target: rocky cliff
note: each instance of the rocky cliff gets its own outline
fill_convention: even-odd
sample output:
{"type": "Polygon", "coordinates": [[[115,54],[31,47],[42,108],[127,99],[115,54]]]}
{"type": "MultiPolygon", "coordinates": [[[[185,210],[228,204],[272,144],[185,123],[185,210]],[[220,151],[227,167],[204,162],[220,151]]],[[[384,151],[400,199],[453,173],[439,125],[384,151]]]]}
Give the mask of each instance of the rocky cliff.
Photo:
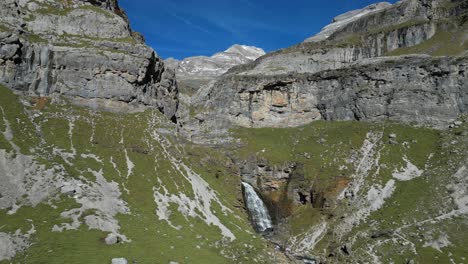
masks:
{"type": "MultiPolygon", "coordinates": [[[[215,80],[204,79],[179,93],[173,73],[130,27],[126,16],[115,1],[50,1],[4,0],[0,5],[0,81],[8,86],[0,86],[0,263],[62,263],[66,260],[78,263],[298,263],[465,263],[467,258],[468,224],[468,157],[467,16],[468,2],[460,0],[404,0],[393,5],[379,4],[339,16],[315,38],[295,46],[265,55],[250,63],[236,66],[215,80]],[[258,234],[249,222],[248,199],[243,200],[242,188],[247,182],[261,207],[262,220],[269,213],[273,224],[258,234]],[[120,111],[116,114],[97,110],[102,108],[120,111]],[[78,107],[68,102],[92,107],[78,107]]],[[[239,47],[217,57],[235,57],[239,47]]]]}
{"type": "Polygon", "coordinates": [[[390,120],[430,125],[441,128],[447,127],[448,120],[455,119],[461,114],[468,111],[467,61],[466,57],[454,58],[434,58],[427,56],[406,56],[392,59],[374,59],[362,60],[347,68],[325,71],[309,74],[276,75],[272,77],[247,75],[243,76],[225,76],[213,86],[213,91],[222,91],[222,93],[214,94],[213,109],[219,109],[236,125],[247,127],[287,127],[304,125],[315,120],[360,120],[377,121],[390,120]],[[232,101],[227,107],[220,107],[226,101],[232,101]]]}
{"type": "Polygon", "coordinates": [[[19,1],[7,0],[1,2],[0,35],[0,81],[12,88],[31,95],[44,96],[57,94],[67,96],[73,99],[86,98],[91,99],[95,98],[132,103],[140,103],[158,108],[170,118],[174,118],[178,106],[177,89],[174,73],[164,67],[164,63],[151,48],[145,45],[142,36],[131,30],[125,13],[120,9],[116,1],[45,1],[19,1]]]}
{"type": "Polygon", "coordinates": [[[299,264],[314,260],[324,263],[383,263],[399,261],[403,263],[423,263],[435,255],[425,250],[431,248],[441,253],[436,258],[456,261],[447,252],[457,251],[463,243],[453,242],[446,237],[458,239],[459,235],[448,230],[457,225],[466,225],[465,221],[457,221],[459,215],[466,215],[465,206],[458,201],[467,195],[458,189],[449,194],[435,186],[454,187],[457,178],[466,179],[466,171],[462,165],[466,157],[460,149],[466,147],[463,117],[468,113],[467,38],[467,1],[445,1],[405,0],[392,5],[382,4],[340,16],[314,38],[298,45],[264,55],[253,62],[234,67],[211,84],[203,86],[190,100],[190,118],[179,118],[179,131],[195,142],[220,146],[236,142],[233,156],[240,178],[254,187],[268,207],[274,223],[274,230],[267,237],[299,264]],[[429,153],[450,153],[444,162],[429,153]],[[433,190],[433,196],[422,198],[418,190],[433,190]],[[433,197],[448,204],[447,210],[437,211],[440,205],[433,197]],[[388,247],[394,248],[396,253],[389,253],[388,247]],[[418,220],[410,220],[414,215],[418,220]]]}
{"type": "Polygon", "coordinates": [[[373,4],[361,9],[349,11],[334,18],[332,23],[323,28],[319,33],[311,37],[306,39],[305,42],[316,42],[325,40],[329,38],[333,34],[338,31],[342,28],[364,16],[365,16],[374,12],[380,11],[391,6],[391,4],[387,2],[382,2],[373,4]]]}
{"type": "Polygon", "coordinates": [[[219,124],[225,127],[231,124],[249,127],[287,127],[303,125],[315,120],[394,120],[438,127],[448,126],[448,121],[467,111],[467,81],[466,70],[467,58],[464,52],[467,46],[466,37],[468,26],[466,19],[467,3],[463,1],[432,1],[408,0],[362,13],[336,29],[324,40],[310,41],[263,56],[251,63],[234,67],[214,83],[201,89],[192,100],[194,109],[198,111],[195,122],[182,122],[191,137],[196,138],[199,125],[204,131],[212,129],[214,134],[222,134],[219,124]],[[444,45],[444,37],[451,37],[455,45],[444,45]],[[405,57],[407,53],[422,53],[427,55],[405,57]],[[217,120],[213,126],[209,120],[217,120]],[[432,55],[445,55],[440,57],[432,57],[432,55]]]}

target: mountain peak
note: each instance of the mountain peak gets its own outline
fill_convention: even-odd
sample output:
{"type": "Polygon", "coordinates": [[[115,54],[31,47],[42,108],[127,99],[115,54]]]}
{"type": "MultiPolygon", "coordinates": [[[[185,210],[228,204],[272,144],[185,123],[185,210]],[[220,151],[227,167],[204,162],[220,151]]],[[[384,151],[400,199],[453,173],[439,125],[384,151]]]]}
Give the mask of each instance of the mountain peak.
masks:
{"type": "MultiPolygon", "coordinates": [[[[264,50],[260,48],[253,46],[242,45],[238,44],[235,44],[223,52],[222,53],[235,53],[250,59],[253,60],[257,59],[257,58],[266,54],[264,50]]],[[[215,56],[220,53],[218,53],[213,56],[215,56]]]]}
{"type": "Polygon", "coordinates": [[[264,50],[258,47],[236,44],[223,51],[216,53],[210,57],[206,56],[197,56],[186,58],[181,61],[177,61],[171,58],[166,60],[166,64],[175,69],[179,77],[209,78],[218,76],[226,72],[234,66],[247,63],[255,60],[266,53],[264,50]]]}

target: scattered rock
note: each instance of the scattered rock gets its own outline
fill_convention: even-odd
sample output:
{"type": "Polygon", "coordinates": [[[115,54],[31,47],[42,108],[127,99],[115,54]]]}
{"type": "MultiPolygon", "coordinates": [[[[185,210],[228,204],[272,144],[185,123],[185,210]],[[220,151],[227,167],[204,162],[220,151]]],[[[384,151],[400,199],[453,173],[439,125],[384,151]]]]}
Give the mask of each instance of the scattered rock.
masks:
{"type": "Polygon", "coordinates": [[[123,258],[113,258],[111,263],[114,264],[128,264],[128,263],[127,259],[123,258]]]}
{"type": "Polygon", "coordinates": [[[108,245],[112,245],[117,243],[120,242],[119,236],[118,235],[113,233],[109,233],[105,239],[105,243],[108,245]]]}

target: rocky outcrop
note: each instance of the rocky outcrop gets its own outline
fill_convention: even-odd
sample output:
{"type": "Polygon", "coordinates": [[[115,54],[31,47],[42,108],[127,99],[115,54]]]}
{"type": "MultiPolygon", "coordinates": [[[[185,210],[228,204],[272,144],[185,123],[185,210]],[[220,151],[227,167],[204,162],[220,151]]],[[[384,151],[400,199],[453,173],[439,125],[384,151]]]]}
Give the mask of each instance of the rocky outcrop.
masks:
{"type": "Polygon", "coordinates": [[[240,175],[243,181],[248,183],[263,192],[279,191],[280,187],[287,183],[288,180],[292,171],[296,166],[294,163],[273,166],[269,164],[267,160],[261,159],[257,157],[251,157],[250,159],[243,161],[239,164],[240,171],[240,175]]]}
{"type": "MultiPolygon", "coordinates": [[[[454,57],[434,57],[427,55],[400,56],[386,57],[388,53],[407,47],[422,45],[448,27],[465,32],[466,20],[461,20],[460,15],[468,11],[468,6],[462,1],[445,1],[405,0],[391,6],[385,5],[350,20],[339,27],[324,40],[307,42],[262,56],[254,62],[234,67],[212,84],[203,86],[191,99],[191,108],[196,110],[192,120],[183,120],[180,124],[184,133],[195,142],[212,142],[212,136],[205,136],[207,130],[217,137],[224,135],[232,125],[248,127],[292,127],[304,125],[316,120],[364,120],[368,121],[391,120],[442,128],[447,126],[449,120],[467,112],[467,95],[466,76],[467,56],[462,54],[454,57]]],[[[349,19],[351,15],[345,14],[339,21],[349,19]]]]}
{"type": "Polygon", "coordinates": [[[351,63],[364,59],[383,56],[398,49],[418,45],[430,39],[439,31],[447,32],[447,25],[459,27],[460,23],[452,20],[466,12],[468,5],[462,1],[436,0],[438,1],[407,0],[399,2],[392,6],[385,4],[372,5],[359,11],[353,16],[347,13],[338,17],[337,21],[326,27],[322,32],[303,43],[265,55],[253,63],[236,67],[230,70],[229,74],[254,75],[275,75],[293,73],[309,73],[346,67],[351,63]]]}
{"type": "Polygon", "coordinates": [[[391,6],[391,4],[387,2],[379,2],[381,3],[372,4],[364,8],[350,11],[338,16],[333,19],[332,23],[323,28],[318,34],[305,40],[305,42],[313,42],[322,41],[328,39],[331,35],[347,25],[352,22],[357,20],[362,17],[375,12],[382,10],[391,6]]]}
{"type": "Polygon", "coordinates": [[[116,0],[94,1],[18,1],[9,0],[1,2],[0,59],[0,81],[10,87],[35,96],[45,96],[58,94],[74,98],[98,98],[131,103],[140,103],[158,108],[170,118],[174,118],[178,105],[178,91],[173,71],[166,68],[163,62],[154,51],[143,43],[139,34],[131,31],[125,14],[119,7],[116,0]]]}
{"type": "Polygon", "coordinates": [[[468,67],[468,57],[451,58],[423,56],[405,56],[407,57],[369,59],[355,64],[348,68],[326,71],[310,74],[304,74],[269,76],[245,76],[239,75],[225,76],[214,85],[208,96],[214,98],[206,108],[218,109],[217,116],[223,115],[236,125],[248,127],[286,127],[303,125],[315,120],[358,120],[377,121],[386,119],[411,123],[426,124],[437,127],[446,127],[448,121],[468,112],[468,78],[466,74],[468,67]]]}
{"type": "Polygon", "coordinates": [[[262,198],[268,208],[271,215],[276,224],[282,221],[293,214],[294,208],[298,208],[304,206],[320,209],[325,209],[335,206],[336,202],[336,191],[345,186],[350,181],[342,177],[338,177],[334,180],[332,189],[322,186],[320,180],[312,180],[306,177],[305,167],[303,162],[291,161],[280,164],[273,164],[266,159],[256,156],[252,156],[247,159],[238,162],[239,172],[243,182],[248,183],[253,186],[262,198]]]}

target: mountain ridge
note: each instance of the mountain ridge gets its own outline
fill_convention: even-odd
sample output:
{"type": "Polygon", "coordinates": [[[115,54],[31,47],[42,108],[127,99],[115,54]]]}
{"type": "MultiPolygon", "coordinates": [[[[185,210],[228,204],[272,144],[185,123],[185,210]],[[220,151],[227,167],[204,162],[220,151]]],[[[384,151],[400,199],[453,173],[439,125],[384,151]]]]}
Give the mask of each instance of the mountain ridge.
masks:
{"type": "Polygon", "coordinates": [[[464,0],[404,0],[390,6],[383,4],[346,13],[340,16],[315,41],[302,43],[263,55],[260,49],[236,45],[211,57],[201,57],[199,71],[186,67],[191,74],[177,73],[169,60],[164,61],[144,43],[144,38],[130,29],[128,18],[115,0],[20,0],[6,0],[0,3],[0,153],[0,263],[95,263],[279,263],[283,264],[338,263],[464,263],[467,257],[468,225],[468,68],[468,2],[464,0]],[[202,65],[214,58],[218,63],[204,73],[202,65]],[[267,220],[264,228],[254,228],[262,220],[267,220]]]}
{"type": "Polygon", "coordinates": [[[180,61],[170,58],[165,61],[173,68],[179,78],[213,78],[222,75],[234,66],[250,62],[265,54],[263,50],[258,47],[235,44],[224,51],[215,53],[211,56],[197,56],[186,58],[180,61]]]}
{"type": "Polygon", "coordinates": [[[314,42],[321,41],[325,40],[332,35],[332,34],[348,24],[359,19],[363,16],[365,16],[374,12],[378,12],[393,5],[387,2],[380,2],[378,3],[372,4],[360,9],[349,11],[336,17],[332,21],[332,23],[326,26],[317,34],[306,39],[304,42],[314,42]]]}

